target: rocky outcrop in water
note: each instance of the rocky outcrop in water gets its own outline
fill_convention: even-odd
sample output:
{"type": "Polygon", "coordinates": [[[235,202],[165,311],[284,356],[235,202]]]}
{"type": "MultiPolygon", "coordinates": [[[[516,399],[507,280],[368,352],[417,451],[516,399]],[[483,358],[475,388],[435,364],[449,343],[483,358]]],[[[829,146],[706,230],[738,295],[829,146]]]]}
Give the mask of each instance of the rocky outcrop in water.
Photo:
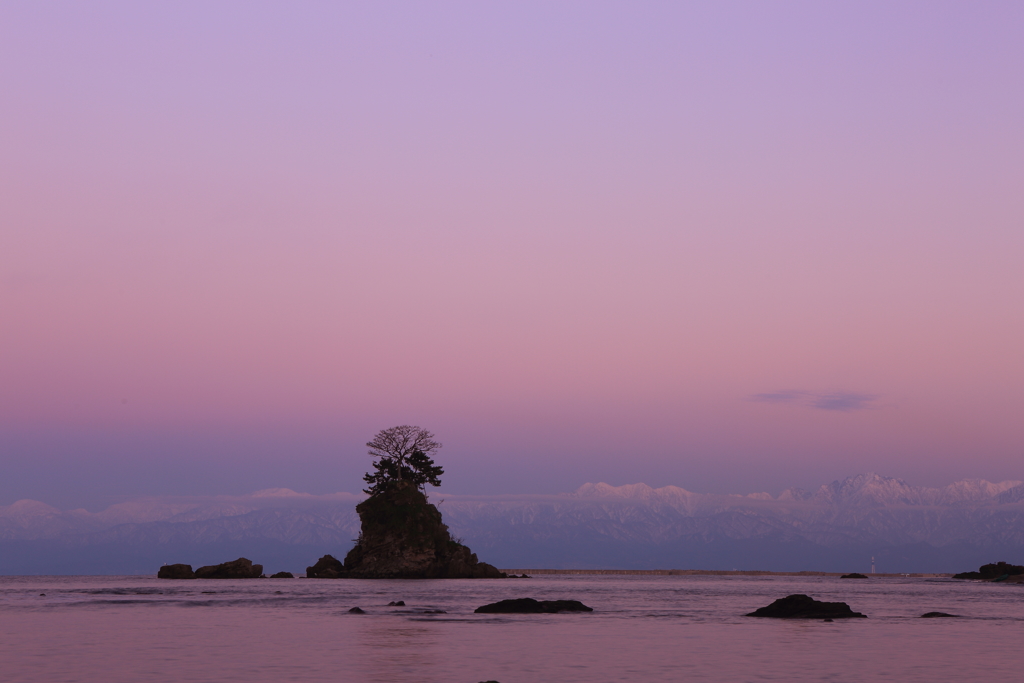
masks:
{"type": "Polygon", "coordinates": [[[173,564],[160,567],[158,574],[158,578],[163,579],[195,579],[196,577],[190,564],[173,564]]]}
{"type": "Polygon", "coordinates": [[[234,561],[208,566],[201,567],[195,571],[195,579],[237,579],[260,578],[263,572],[263,566],[259,564],[254,564],[248,559],[243,557],[234,561]]]}
{"type": "Polygon", "coordinates": [[[842,579],[868,579],[868,576],[860,573],[851,573],[849,574],[845,574],[840,577],[842,579]]]}
{"type": "Polygon", "coordinates": [[[320,558],[313,566],[307,567],[306,572],[307,578],[341,578],[346,576],[344,564],[331,555],[328,554],[320,558]]]}
{"type": "Polygon", "coordinates": [[[395,482],[388,489],[365,500],[356,507],[361,523],[361,532],[356,546],[347,554],[343,565],[331,556],[325,556],[307,570],[307,577],[314,578],[504,578],[504,574],[491,565],[479,561],[469,548],[453,540],[436,507],[428,503],[424,494],[409,482],[395,482]]]}
{"type": "Polygon", "coordinates": [[[508,599],[482,606],[476,609],[474,613],[548,613],[571,612],[592,612],[593,609],[576,600],[552,600],[540,601],[530,598],[521,598],[519,599],[508,599]]]}
{"type": "Polygon", "coordinates": [[[283,578],[294,578],[294,575],[290,572],[283,571],[271,575],[270,578],[276,579],[283,578]]]}
{"type": "Polygon", "coordinates": [[[997,580],[1024,575],[1024,566],[1013,565],[1001,561],[996,563],[988,564],[981,566],[977,572],[965,572],[953,575],[954,579],[968,579],[997,580]]]}
{"type": "Polygon", "coordinates": [[[922,615],[921,614],[921,618],[958,618],[960,615],[956,615],[942,612],[929,612],[922,615]]]}
{"type": "Polygon", "coordinates": [[[844,602],[822,602],[802,594],[795,594],[774,601],[771,605],[765,606],[745,616],[792,619],[827,619],[850,618],[863,618],[867,616],[854,611],[844,602]]]}

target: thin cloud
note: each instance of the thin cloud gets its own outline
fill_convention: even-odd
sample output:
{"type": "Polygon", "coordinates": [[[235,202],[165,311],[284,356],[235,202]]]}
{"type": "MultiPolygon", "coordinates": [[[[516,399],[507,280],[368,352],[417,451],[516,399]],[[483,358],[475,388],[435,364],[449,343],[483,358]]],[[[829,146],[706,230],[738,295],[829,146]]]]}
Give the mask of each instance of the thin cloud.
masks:
{"type": "Polygon", "coordinates": [[[800,401],[808,395],[808,392],[802,391],[779,391],[775,392],[754,394],[750,399],[758,402],[779,403],[795,403],[800,401]]]}
{"type": "Polygon", "coordinates": [[[847,392],[837,392],[828,394],[818,395],[812,403],[812,407],[824,410],[841,411],[848,411],[861,410],[870,407],[870,404],[878,398],[878,395],[847,392]]]}
{"type": "Polygon", "coordinates": [[[800,390],[781,390],[773,392],[760,393],[750,396],[749,400],[757,402],[798,405],[821,410],[847,412],[868,409],[879,396],[874,394],[841,391],[824,393],[818,393],[800,390]]]}

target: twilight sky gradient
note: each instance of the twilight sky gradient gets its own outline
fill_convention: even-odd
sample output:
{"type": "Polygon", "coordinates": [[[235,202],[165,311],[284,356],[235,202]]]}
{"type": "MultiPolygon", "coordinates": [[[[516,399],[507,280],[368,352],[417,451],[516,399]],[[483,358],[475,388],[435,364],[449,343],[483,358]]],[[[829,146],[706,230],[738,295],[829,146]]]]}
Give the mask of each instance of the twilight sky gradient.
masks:
{"type": "Polygon", "coordinates": [[[28,496],[54,505],[98,508],[130,494],[236,494],[275,486],[316,493],[359,490],[368,461],[364,444],[378,429],[405,422],[430,427],[444,444],[445,490],[457,493],[541,493],[571,490],[586,481],[675,485],[702,492],[773,492],[873,470],[923,486],[962,478],[1024,479],[1024,6],[1016,2],[865,2],[747,3],[3,3],[0,25],[0,506],[28,496]]]}

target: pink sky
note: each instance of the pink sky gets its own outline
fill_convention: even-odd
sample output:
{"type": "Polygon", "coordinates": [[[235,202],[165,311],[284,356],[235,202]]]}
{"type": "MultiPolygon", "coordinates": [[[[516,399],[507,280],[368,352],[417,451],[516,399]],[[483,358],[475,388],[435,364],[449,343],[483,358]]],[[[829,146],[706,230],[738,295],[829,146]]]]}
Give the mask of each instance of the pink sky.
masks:
{"type": "Polygon", "coordinates": [[[807,486],[870,470],[931,486],[966,477],[1024,480],[1024,41],[1024,12],[1018,3],[714,3],[453,4],[249,4],[13,3],[0,10],[0,456],[11,474],[0,483],[0,505],[28,496],[56,504],[127,494],[237,493],[278,486],[314,492],[357,490],[368,462],[363,443],[382,427],[411,422],[431,428],[445,444],[446,489],[463,493],[554,492],[599,480],[739,492],[807,486]]]}

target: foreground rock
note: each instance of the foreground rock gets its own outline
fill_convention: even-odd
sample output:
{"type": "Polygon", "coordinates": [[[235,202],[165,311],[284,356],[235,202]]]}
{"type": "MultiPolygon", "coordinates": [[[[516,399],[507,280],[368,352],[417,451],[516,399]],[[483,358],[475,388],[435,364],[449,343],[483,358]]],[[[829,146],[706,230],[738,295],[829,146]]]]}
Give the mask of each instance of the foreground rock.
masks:
{"type": "Polygon", "coordinates": [[[759,609],[745,616],[792,619],[827,619],[850,618],[863,618],[867,616],[853,611],[845,602],[822,602],[802,594],[795,594],[776,600],[770,605],[759,609]]]}
{"type": "Polygon", "coordinates": [[[158,572],[158,578],[165,579],[195,579],[196,577],[190,564],[173,564],[171,565],[165,565],[160,568],[158,572]]]}
{"type": "Polygon", "coordinates": [[[1004,580],[1019,576],[1024,576],[1024,566],[1013,565],[1005,562],[999,562],[991,564],[982,565],[977,572],[965,572],[953,575],[953,578],[958,579],[1004,580]]]}
{"type": "Polygon", "coordinates": [[[505,574],[491,565],[480,562],[471,550],[452,539],[447,526],[442,521],[441,514],[413,484],[397,481],[388,490],[370,497],[355,507],[361,519],[361,532],[357,545],[347,554],[343,564],[328,554],[307,570],[308,578],[504,578],[505,574]]]}
{"type": "Polygon", "coordinates": [[[840,577],[842,579],[868,579],[868,576],[860,573],[851,573],[849,574],[845,574],[840,577]]]}
{"type": "Polygon", "coordinates": [[[262,565],[254,564],[246,558],[240,558],[236,560],[216,565],[201,567],[195,571],[195,579],[237,579],[260,578],[263,572],[262,565]]]}
{"type": "Polygon", "coordinates": [[[540,601],[530,598],[523,598],[519,599],[509,599],[485,605],[476,609],[475,613],[547,613],[570,612],[590,612],[594,610],[575,600],[540,601]]]}

